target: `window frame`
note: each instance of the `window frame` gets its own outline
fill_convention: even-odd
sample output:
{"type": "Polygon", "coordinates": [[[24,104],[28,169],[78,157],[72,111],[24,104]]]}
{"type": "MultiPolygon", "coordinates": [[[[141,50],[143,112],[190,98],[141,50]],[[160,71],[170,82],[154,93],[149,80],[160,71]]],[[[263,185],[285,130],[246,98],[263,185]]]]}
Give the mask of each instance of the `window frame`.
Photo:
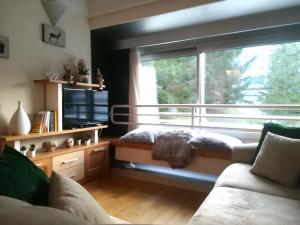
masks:
{"type": "MultiPolygon", "coordinates": [[[[225,35],[222,35],[214,37],[208,37],[174,43],[170,43],[162,45],[150,46],[139,48],[141,55],[141,61],[161,58],[168,57],[188,56],[190,49],[196,50],[197,62],[197,104],[205,104],[205,52],[224,50],[236,48],[243,48],[267,45],[282,44],[292,42],[300,42],[300,24],[287,26],[265,29],[225,35]]],[[[205,114],[205,109],[201,109],[201,111],[195,111],[194,114],[205,114]]],[[[199,126],[205,121],[205,117],[199,117],[199,126]]],[[[250,133],[246,132],[246,136],[250,133]]]]}

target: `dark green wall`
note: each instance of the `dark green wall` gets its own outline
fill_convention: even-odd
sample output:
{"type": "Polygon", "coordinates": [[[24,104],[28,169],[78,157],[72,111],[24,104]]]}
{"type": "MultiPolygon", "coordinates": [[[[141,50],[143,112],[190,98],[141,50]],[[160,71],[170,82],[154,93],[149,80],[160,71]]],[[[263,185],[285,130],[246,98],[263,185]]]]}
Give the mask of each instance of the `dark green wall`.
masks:
{"type": "MultiPolygon", "coordinates": [[[[100,36],[93,31],[91,33],[92,64],[92,81],[96,83],[95,76],[97,72],[97,68],[100,67],[101,72],[105,81],[106,89],[109,93],[109,110],[112,105],[119,104],[129,104],[129,49],[116,50],[112,50],[113,48],[114,41],[107,38],[98,37],[100,36]]],[[[125,134],[127,131],[127,126],[121,125],[115,125],[109,122],[109,128],[103,130],[103,136],[119,136],[125,134]]]]}

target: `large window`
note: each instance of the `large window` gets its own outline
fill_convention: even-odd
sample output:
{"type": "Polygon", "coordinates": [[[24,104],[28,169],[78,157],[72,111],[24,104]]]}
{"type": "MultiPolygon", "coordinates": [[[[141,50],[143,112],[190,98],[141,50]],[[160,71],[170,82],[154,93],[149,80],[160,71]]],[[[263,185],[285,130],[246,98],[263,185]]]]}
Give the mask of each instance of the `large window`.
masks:
{"type": "MultiPolygon", "coordinates": [[[[150,101],[142,98],[143,104],[152,104],[156,103],[163,104],[202,104],[255,105],[267,105],[272,104],[281,105],[286,104],[293,105],[300,104],[300,42],[278,44],[200,52],[194,55],[178,56],[175,54],[171,56],[159,58],[142,60],[142,66],[141,79],[145,79],[145,77],[153,76],[152,90],[153,95],[147,91],[144,96],[156,96],[150,101]]],[[[268,116],[272,115],[277,122],[295,124],[295,118],[300,114],[299,110],[284,110],[280,108],[274,109],[234,107],[211,108],[207,107],[197,111],[198,118],[197,123],[204,125],[217,126],[221,124],[230,127],[237,126],[241,127],[250,126],[256,127],[266,121],[270,120],[268,116]],[[283,121],[277,116],[287,116],[287,120],[283,121]]],[[[177,112],[191,113],[188,109],[180,108],[177,112]]],[[[143,90],[143,86],[149,85],[149,82],[141,82],[141,90],[143,90]]],[[[173,111],[169,109],[161,109],[160,112],[173,111]]],[[[159,119],[168,119],[168,117],[162,117],[159,119]]],[[[169,117],[170,120],[179,118],[169,117]]],[[[185,122],[184,116],[180,119],[185,122]]],[[[186,118],[186,123],[189,123],[188,118],[186,118]]]]}

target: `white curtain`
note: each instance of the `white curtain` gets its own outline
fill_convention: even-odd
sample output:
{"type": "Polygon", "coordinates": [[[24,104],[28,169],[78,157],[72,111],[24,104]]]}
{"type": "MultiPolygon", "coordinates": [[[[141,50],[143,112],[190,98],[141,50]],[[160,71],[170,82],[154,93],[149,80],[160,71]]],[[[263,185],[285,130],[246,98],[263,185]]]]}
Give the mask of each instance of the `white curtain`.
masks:
{"type": "Polygon", "coordinates": [[[137,108],[132,106],[139,104],[139,83],[140,63],[140,57],[139,52],[137,48],[131,48],[129,54],[129,101],[130,109],[129,113],[133,116],[130,116],[129,121],[130,122],[134,124],[128,126],[128,131],[130,131],[137,128],[137,124],[138,119],[136,115],[137,113],[137,108]]]}

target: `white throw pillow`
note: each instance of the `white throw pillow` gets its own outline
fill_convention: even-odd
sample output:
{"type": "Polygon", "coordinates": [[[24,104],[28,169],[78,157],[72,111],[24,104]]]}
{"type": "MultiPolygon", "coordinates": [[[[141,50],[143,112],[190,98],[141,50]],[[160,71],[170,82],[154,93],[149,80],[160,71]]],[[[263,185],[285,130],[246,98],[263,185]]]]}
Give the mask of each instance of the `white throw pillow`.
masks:
{"type": "Polygon", "coordinates": [[[295,186],[299,180],[300,172],[300,139],[293,139],[278,135],[268,132],[266,136],[263,141],[261,149],[250,171],[255,174],[260,175],[273,180],[284,185],[291,187],[295,186]]]}
{"type": "Polygon", "coordinates": [[[66,211],[78,217],[91,224],[111,224],[113,223],[108,214],[104,210],[97,202],[80,184],[69,178],[65,176],[59,174],[53,171],[50,181],[49,196],[49,206],[66,211]]]}

